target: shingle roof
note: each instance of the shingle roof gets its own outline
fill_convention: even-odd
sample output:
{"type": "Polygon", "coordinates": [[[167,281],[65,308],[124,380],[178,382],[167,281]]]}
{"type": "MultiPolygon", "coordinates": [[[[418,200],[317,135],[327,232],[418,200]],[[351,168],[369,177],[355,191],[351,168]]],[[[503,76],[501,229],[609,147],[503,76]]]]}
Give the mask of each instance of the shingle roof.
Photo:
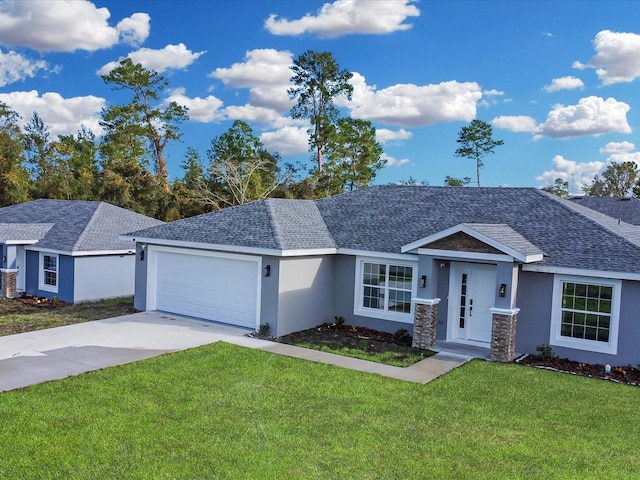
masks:
{"type": "Polygon", "coordinates": [[[540,249],[529,241],[519,233],[506,224],[493,224],[471,223],[466,223],[465,225],[474,230],[526,256],[533,255],[539,255],[545,253],[540,249]]]}
{"type": "Polygon", "coordinates": [[[546,266],[636,273],[640,260],[640,246],[632,240],[640,227],[612,225],[612,219],[593,211],[588,215],[580,211],[580,206],[533,188],[478,188],[399,186],[377,186],[315,201],[271,199],[226,209],[137,232],[134,236],[227,246],[275,249],[298,249],[331,248],[372,252],[401,253],[401,247],[462,223],[506,226],[492,229],[492,234],[521,249],[543,251],[546,257],[539,263],[546,266]]]}
{"type": "Polygon", "coordinates": [[[303,200],[267,199],[185,219],[132,233],[132,237],[149,238],[206,244],[236,246],[277,250],[335,248],[335,244],[314,201],[303,200]]]}
{"type": "Polygon", "coordinates": [[[120,234],[164,223],[158,220],[118,207],[102,202],[40,199],[30,202],[0,208],[0,237],[14,241],[27,241],[38,240],[37,247],[47,249],[69,252],[124,250],[132,249],[132,242],[119,239],[120,234]]]}
{"type": "Polygon", "coordinates": [[[611,217],[633,225],[640,225],[640,199],[633,197],[610,197],[584,196],[582,197],[573,197],[569,198],[572,202],[589,208],[611,217]]]}

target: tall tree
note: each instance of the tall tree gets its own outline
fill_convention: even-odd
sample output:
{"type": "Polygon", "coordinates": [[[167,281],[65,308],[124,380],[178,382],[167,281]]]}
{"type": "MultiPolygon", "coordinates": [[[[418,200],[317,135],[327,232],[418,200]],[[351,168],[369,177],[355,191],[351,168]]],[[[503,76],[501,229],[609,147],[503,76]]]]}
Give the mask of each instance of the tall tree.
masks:
{"type": "Polygon", "coordinates": [[[346,70],[341,70],[336,61],[330,52],[317,52],[309,50],[295,59],[292,67],[293,75],[290,80],[296,85],[288,90],[290,99],[296,100],[296,104],[292,107],[291,112],[293,118],[306,118],[310,120],[312,126],[308,131],[310,138],[310,150],[314,151],[317,168],[317,172],[323,172],[323,163],[324,149],[329,137],[333,132],[338,116],[338,110],[334,103],[335,97],[342,96],[351,101],[353,90],[350,80],[353,74],[346,70]]]}
{"type": "Polygon", "coordinates": [[[326,194],[335,194],[367,187],[373,180],[380,169],[384,167],[386,161],[381,158],[383,151],[381,146],[376,140],[376,131],[369,121],[347,117],[338,119],[336,131],[329,137],[327,145],[328,162],[324,172],[320,173],[319,182],[321,189],[323,180],[327,183],[326,188],[326,194]]]}
{"type": "Polygon", "coordinates": [[[610,196],[621,197],[631,193],[639,179],[639,173],[637,165],[633,162],[629,161],[627,162],[614,162],[609,165],[601,175],[596,175],[593,180],[592,184],[583,188],[583,190],[587,195],[594,196],[610,196]]]}
{"type": "Polygon", "coordinates": [[[150,149],[145,151],[153,161],[155,174],[167,185],[168,170],[164,152],[169,141],[179,140],[181,136],[179,130],[181,123],[187,119],[187,108],[172,102],[163,107],[159,102],[159,94],[168,84],[166,78],[154,71],[146,69],[142,65],[133,63],[131,59],[122,59],[118,66],[102,77],[105,83],[113,85],[113,90],[129,90],[133,95],[132,101],[128,105],[111,107],[103,113],[104,122],[109,126],[109,122],[119,120],[121,126],[135,126],[137,135],[144,135],[150,143],[150,149]]]}
{"type": "Polygon", "coordinates": [[[480,187],[480,169],[484,166],[483,159],[487,156],[494,153],[495,147],[505,144],[502,140],[494,140],[491,125],[478,119],[474,119],[469,126],[461,127],[457,141],[461,145],[455,152],[455,156],[473,159],[476,163],[477,186],[480,187]]]}
{"type": "Polygon", "coordinates": [[[280,173],[278,165],[278,156],[270,153],[265,149],[260,139],[254,136],[251,127],[243,121],[236,120],[227,132],[213,139],[211,148],[206,152],[209,160],[209,179],[207,190],[203,192],[217,208],[242,204],[267,197],[286,180],[280,173]]]}
{"type": "Polygon", "coordinates": [[[569,182],[560,178],[556,178],[553,184],[548,186],[544,186],[541,188],[542,190],[555,195],[559,197],[564,198],[568,197],[569,193],[569,182]]]}
{"type": "Polygon", "coordinates": [[[4,103],[0,101],[0,206],[7,206],[29,200],[29,187],[30,181],[29,174],[23,164],[25,160],[23,142],[23,135],[19,123],[19,115],[4,103]]]}

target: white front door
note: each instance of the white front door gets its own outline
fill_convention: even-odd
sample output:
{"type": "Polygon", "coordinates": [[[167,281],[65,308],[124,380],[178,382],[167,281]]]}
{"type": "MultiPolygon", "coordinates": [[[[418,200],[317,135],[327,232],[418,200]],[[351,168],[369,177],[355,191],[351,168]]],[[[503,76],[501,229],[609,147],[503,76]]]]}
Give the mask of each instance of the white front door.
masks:
{"type": "Polygon", "coordinates": [[[451,267],[449,291],[448,332],[448,339],[472,344],[485,345],[491,343],[492,315],[490,309],[495,306],[496,286],[496,266],[490,265],[452,262],[451,267]]]}
{"type": "Polygon", "coordinates": [[[26,287],[25,281],[26,273],[26,252],[23,246],[18,246],[16,250],[16,267],[18,270],[17,274],[16,287],[17,292],[24,292],[26,287]]]}

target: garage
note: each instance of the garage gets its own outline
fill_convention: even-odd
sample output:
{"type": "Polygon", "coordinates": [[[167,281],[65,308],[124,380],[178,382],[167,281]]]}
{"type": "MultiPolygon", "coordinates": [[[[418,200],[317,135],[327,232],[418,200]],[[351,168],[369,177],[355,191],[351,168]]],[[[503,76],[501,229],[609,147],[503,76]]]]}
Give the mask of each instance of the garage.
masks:
{"type": "Polygon", "coordinates": [[[259,289],[261,265],[260,257],[157,247],[151,247],[149,253],[150,267],[148,281],[148,309],[194,317],[254,329],[259,326],[259,289]]]}

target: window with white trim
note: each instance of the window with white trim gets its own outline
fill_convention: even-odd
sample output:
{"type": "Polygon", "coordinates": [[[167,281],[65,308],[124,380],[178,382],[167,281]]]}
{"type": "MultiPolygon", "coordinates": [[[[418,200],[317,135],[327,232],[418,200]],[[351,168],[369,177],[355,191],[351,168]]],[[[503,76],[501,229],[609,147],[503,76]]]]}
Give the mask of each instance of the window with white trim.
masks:
{"type": "Polygon", "coordinates": [[[554,281],[554,294],[552,312],[552,318],[551,345],[561,346],[603,353],[617,354],[617,342],[620,301],[621,281],[616,280],[566,276],[557,275],[554,281]]]}
{"type": "Polygon", "coordinates": [[[355,314],[400,321],[412,321],[411,312],[411,302],[415,289],[413,273],[415,266],[407,263],[390,261],[383,261],[376,259],[359,259],[356,277],[355,314]]]}
{"type": "Polygon", "coordinates": [[[57,254],[41,253],[40,256],[40,264],[39,289],[56,293],[58,290],[58,270],[59,258],[57,254]]]}

